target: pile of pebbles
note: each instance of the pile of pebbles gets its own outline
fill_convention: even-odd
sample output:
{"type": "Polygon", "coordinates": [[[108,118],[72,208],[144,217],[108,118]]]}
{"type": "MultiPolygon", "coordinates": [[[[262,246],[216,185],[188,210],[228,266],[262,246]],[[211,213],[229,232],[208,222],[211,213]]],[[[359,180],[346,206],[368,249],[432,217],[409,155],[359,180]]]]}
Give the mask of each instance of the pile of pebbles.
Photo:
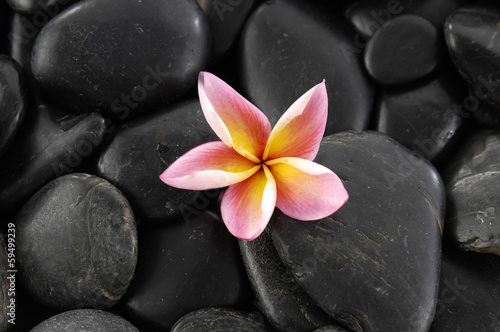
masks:
{"type": "Polygon", "coordinates": [[[0,0],[0,133],[1,297],[0,331],[138,331],[373,332],[377,331],[440,332],[457,331],[500,332],[500,19],[500,4],[486,0],[330,0],[0,0]],[[232,238],[220,218],[220,190],[197,192],[168,187],[157,178],[179,156],[201,143],[218,140],[204,118],[198,99],[196,85],[199,71],[209,71],[225,80],[266,114],[273,124],[302,93],[325,78],[329,101],[329,116],[324,138],[315,161],[333,170],[342,180],[350,196],[347,204],[334,214],[319,221],[299,222],[276,210],[266,231],[252,242],[232,238]]]}

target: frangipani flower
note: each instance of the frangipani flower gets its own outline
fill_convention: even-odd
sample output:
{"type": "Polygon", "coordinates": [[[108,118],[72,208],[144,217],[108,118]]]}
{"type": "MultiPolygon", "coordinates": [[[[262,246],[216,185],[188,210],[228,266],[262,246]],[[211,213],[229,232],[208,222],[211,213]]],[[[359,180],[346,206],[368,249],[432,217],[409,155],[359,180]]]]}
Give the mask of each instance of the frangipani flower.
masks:
{"type": "Polygon", "coordinates": [[[279,120],[273,129],[268,119],[262,112],[223,81],[208,72],[200,72],[198,83],[198,91],[203,112],[208,123],[222,141],[205,143],[189,151],[178,159],[160,175],[160,179],[168,185],[183,189],[204,190],[228,187],[221,202],[221,214],[226,227],[235,237],[245,240],[252,240],[258,237],[266,227],[276,206],[287,216],[300,220],[316,220],[326,217],[338,210],[348,200],[348,195],[340,179],[329,169],[312,161],[316,157],[326,124],[328,105],[326,89],[324,82],[313,87],[292,104],[279,120]]]}

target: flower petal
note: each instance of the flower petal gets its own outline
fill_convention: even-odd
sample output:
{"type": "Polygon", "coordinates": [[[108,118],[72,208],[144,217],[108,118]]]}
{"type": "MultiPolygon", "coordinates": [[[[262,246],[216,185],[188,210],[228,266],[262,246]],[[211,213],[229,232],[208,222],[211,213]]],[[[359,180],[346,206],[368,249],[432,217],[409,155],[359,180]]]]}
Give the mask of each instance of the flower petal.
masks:
{"type": "Polygon", "coordinates": [[[276,184],[271,173],[265,164],[262,169],[246,180],[237,184],[230,186],[224,195],[221,204],[221,211],[222,217],[229,231],[236,237],[245,240],[252,240],[258,237],[266,227],[273,213],[276,202],[276,184]]]}
{"type": "Polygon", "coordinates": [[[300,220],[316,220],[329,216],[339,209],[348,199],[348,194],[341,181],[336,174],[329,169],[319,164],[305,159],[297,158],[282,158],[266,162],[276,182],[277,190],[277,206],[282,212],[291,217],[300,220]]]}
{"type": "Polygon", "coordinates": [[[265,115],[255,106],[248,101],[222,80],[210,73],[206,72],[200,72],[198,83],[198,87],[200,102],[207,121],[211,127],[221,140],[229,146],[234,148],[240,154],[255,162],[259,162],[262,155],[268,138],[271,131],[271,124],[265,115]]]}
{"type": "Polygon", "coordinates": [[[271,133],[264,152],[263,160],[270,160],[285,157],[297,157],[312,160],[316,157],[326,126],[328,111],[328,99],[324,81],[309,90],[290,106],[288,110],[283,114],[276,124],[271,133]]]}
{"type": "Polygon", "coordinates": [[[195,190],[205,190],[225,187],[245,180],[259,170],[260,166],[245,158],[229,147],[222,142],[218,141],[203,144],[194,148],[179,158],[160,175],[160,179],[167,184],[177,188],[195,190]]]}

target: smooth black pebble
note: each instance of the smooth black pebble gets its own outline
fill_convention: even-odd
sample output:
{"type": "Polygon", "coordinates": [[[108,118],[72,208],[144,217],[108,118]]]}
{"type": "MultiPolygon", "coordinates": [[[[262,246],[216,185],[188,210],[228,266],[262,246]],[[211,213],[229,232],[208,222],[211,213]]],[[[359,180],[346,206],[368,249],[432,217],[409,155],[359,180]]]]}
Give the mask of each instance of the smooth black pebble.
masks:
{"type": "Polygon", "coordinates": [[[212,59],[220,59],[235,43],[239,34],[255,3],[255,0],[196,0],[205,13],[208,19],[210,27],[212,39],[211,54],[212,59]]]}
{"type": "Polygon", "coordinates": [[[62,332],[138,332],[140,331],[130,323],[118,315],[100,310],[92,309],[79,309],[75,310],[67,311],[50,318],[30,330],[30,332],[51,332],[55,331],[62,332]]]}
{"type": "Polygon", "coordinates": [[[444,29],[446,43],[452,60],[458,71],[469,85],[473,98],[468,107],[476,110],[478,106],[473,104],[487,103],[492,106],[497,114],[494,118],[498,120],[500,109],[500,39],[498,35],[500,23],[500,9],[491,7],[478,7],[468,6],[458,10],[448,17],[444,29]]]}
{"type": "Polygon", "coordinates": [[[329,111],[325,134],[329,134],[345,130],[363,130],[368,126],[373,100],[373,89],[365,75],[358,55],[350,53],[349,48],[353,38],[352,29],[339,19],[332,18],[327,12],[311,4],[295,0],[288,1],[278,0],[261,4],[250,17],[242,34],[240,51],[242,87],[247,97],[264,112],[274,125],[285,111],[304,93],[325,79],[329,102],[329,111]]]}
{"type": "Polygon", "coordinates": [[[470,331],[485,332],[500,332],[500,257],[488,254],[484,255],[444,248],[443,249],[439,295],[433,324],[428,332],[470,331]]]}
{"type": "Polygon", "coordinates": [[[125,197],[110,183],[98,177],[81,173],[76,173],[60,177],[43,187],[25,204],[16,218],[16,252],[20,280],[37,301],[47,306],[61,311],[80,308],[108,309],[118,302],[127,289],[133,276],[137,260],[137,233],[133,213],[125,197]]]}
{"type": "Polygon", "coordinates": [[[68,111],[79,114],[87,112],[99,111],[107,117],[124,121],[145,112],[151,111],[180,97],[196,84],[199,71],[204,67],[210,51],[210,30],[206,17],[194,0],[173,1],[153,0],[111,0],[104,2],[97,0],[84,0],[59,14],[44,27],[37,38],[33,49],[32,68],[35,78],[41,83],[52,100],[68,111]]]}
{"type": "MultiPolygon", "coordinates": [[[[97,174],[106,179],[122,190],[129,200],[138,218],[142,219],[160,221],[172,220],[182,216],[189,216],[208,206],[207,195],[200,195],[198,191],[183,190],[168,186],[159,179],[159,175],[178,158],[191,149],[203,143],[219,140],[206,121],[201,108],[199,101],[193,100],[170,106],[170,107],[127,124],[113,136],[103,151],[97,165],[97,174]]],[[[216,193],[209,193],[212,199],[216,197],[216,193]]]]}
{"type": "Polygon", "coordinates": [[[211,308],[207,309],[202,309],[191,313],[181,318],[174,326],[170,332],[215,332],[221,331],[258,332],[271,332],[272,330],[263,324],[253,316],[245,312],[230,309],[220,308],[211,308]]]}
{"type": "Polygon", "coordinates": [[[105,121],[101,115],[97,113],[72,118],[66,113],[47,105],[30,106],[16,138],[0,160],[0,211],[15,211],[32,195],[44,185],[57,177],[74,171],[96,152],[103,139],[103,135],[106,130],[105,121]]]}
{"type": "Polygon", "coordinates": [[[306,222],[293,219],[280,213],[274,213],[273,240],[280,256],[296,278],[320,307],[340,322],[356,331],[427,331],[432,321],[437,298],[441,252],[441,238],[440,229],[444,215],[445,199],[444,186],[435,168],[425,160],[412,156],[407,149],[383,134],[376,132],[344,132],[324,138],[315,161],[331,169],[342,179],[349,196],[348,202],[334,214],[321,220],[306,222]]]}
{"type": "Polygon", "coordinates": [[[445,227],[445,239],[451,242],[455,247],[465,250],[471,250],[484,253],[494,253],[500,255],[500,166],[498,162],[500,158],[500,131],[479,131],[467,137],[454,154],[453,158],[442,173],[445,180],[447,192],[447,207],[445,227]]]}
{"type": "Polygon", "coordinates": [[[314,328],[333,323],[333,319],[320,309],[306,292],[294,279],[291,273],[282,262],[271,239],[270,225],[257,239],[250,241],[239,240],[240,249],[248,276],[255,294],[258,307],[273,327],[278,331],[310,332],[314,328]]]}
{"type": "Polygon", "coordinates": [[[33,20],[36,20],[38,22],[44,20],[48,21],[51,18],[58,14],[61,9],[70,5],[80,0],[5,0],[13,10],[25,14],[33,14],[33,20]]]}
{"type": "Polygon", "coordinates": [[[28,100],[26,89],[26,84],[20,66],[12,59],[5,55],[0,55],[0,159],[20,128],[27,108],[28,100]]]}
{"type": "Polygon", "coordinates": [[[442,0],[438,1],[432,0],[421,0],[417,1],[411,0],[385,0],[365,1],[361,0],[350,4],[345,11],[345,16],[351,23],[360,36],[355,39],[355,45],[361,49],[365,48],[363,42],[365,42],[384,24],[397,16],[405,14],[412,14],[420,16],[426,19],[436,26],[436,28],[441,29],[447,17],[457,9],[470,1],[468,0],[442,0]]]}
{"type": "Polygon", "coordinates": [[[387,85],[395,85],[408,83],[419,79],[427,75],[437,68],[438,63],[441,51],[441,46],[439,37],[439,33],[435,26],[423,18],[415,15],[401,15],[384,24],[373,36],[368,42],[364,54],[364,62],[367,70],[373,79],[379,83],[387,85]]]}
{"type": "Polygon", "coordinates": [[[247,280],[236,239],[228,232],[219,216],[209,212],[203,212],[188,220],[180,220],[168,225],[155,225],[151,227],[141,226],[139,240],[141,246],[136,275],[122,303],[130,319],[143,329],[148,331],[153,330],[169,331],[177,320],[192,311],[207,307],[239,307],[249,301],[250,287],[247,280]]]}
{"type": "Polygon", "coordinates": [[[398,88],[385,88],[381,94],[380,101],[377,106],[376,130],[383,132],[409,149],[430,161],[435,165],[441,161],[455,144],[461,131],[464,113],[455,107],[463,100],[466,90],[460,79],[445,73],[440,73],[439,75],[416,85],[407,86],[398,88]]]}

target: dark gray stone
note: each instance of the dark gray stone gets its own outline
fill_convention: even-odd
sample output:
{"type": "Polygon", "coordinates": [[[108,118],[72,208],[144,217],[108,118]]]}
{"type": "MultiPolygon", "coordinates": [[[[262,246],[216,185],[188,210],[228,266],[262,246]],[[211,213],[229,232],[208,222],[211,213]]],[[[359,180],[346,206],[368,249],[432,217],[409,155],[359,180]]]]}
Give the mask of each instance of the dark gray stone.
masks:
{"type": "Polygon", "coordinates": [[[473,105],[483,102],[493,105],[498,113],[500,106],[500,44],[494,41],[498,31],[498,27],[500,23],[500,9],[491,7],[465,7],[456,11],[448,17],[444,29],[447,46],[454,64],[471,89],[476,100],[471,101],[473,105]]]}
{"type": "Polygon", "coordinates": [[[194,0],[174,0],[170,1],[156,0],[111,0],[104,2],[97,0],[83,0],[58,15],[45,26],[38,36],[33,49],[32,69],[36,79],[41,83],[52,100],[65,109],[76,114],[99,111],[107,117],[123,120],[155,109],[174,100],[185,93],[196,84],[198,73],[204,66],[210,51],[210,32],[206,17],[194,0]]]}
{"type": "Polygon", "coordinates": [[[260,322],[253,316],[247,313],[231,309],[217,308],[212,308],[208,309],[202,309],[191,313],[181,318],[174,326],[170,332],[205,332],[228,331],[255,332],[271,332],[272,330],[260,322]]]}
{"type": "Polygon", "coordinates": [[[52,107],[47,105],[37,105],[29,108],[25,119],[16,138],[0,160],[0,211],[15,211],[32,195],[44,185],[57,177],[75,170],[96,151],[102,141],[105,130],[105,122],[102,116],[96,113],[89,115],[83,115],[75,119],[68,119],[68,114],[52,107]]]}
{"type": "Polygon", "coordinates": [[[149,331],[169,331],[177,320],[194,310],[209,307],[240,307],[248,302],[251,293],[239,252],[236,239],[228,232],[219,216],[209,212],[204,212],[188,221],[180,220],[170,225],[144,224],[140,230],[139,242],[141,246],[136,275],[122,303],[130,319],[143,329],[149,331]]]}
{"type": "Polygon", "coordinates": [[[257,305],[270,323],[277,331],[309,332],[315,328],[332,323],[333,319],[320,309],[300,285],[295,281],[277,253],[271,238],[270,224],[259,237],[252,241],[239,240],[240,249],[245,265],[246,271],[257,299],[257,305]]]}
{"type": "Polygon", "coordinates": [[[120,316],[104,311],[93,309],[78,309],[76,310],[67,311],[50,318],[30,330],[30,332],[52,332],[56,331],[61,332],[139,332],[139,330],[120,316]]]}
{"type": "Polygon", "coordinates": [[[18,12],[27,14],[25,13],[33,14],[37,22],[44,20],[48,21],[48,20],[56,15],[62,8],[66,7],[80,0],[6,0],[12,9],[18,12]]]}
{"type": "Polygon", "coordinates": [[[500,166],[498,162],[500,155],[500,131],[481,131],[470,135],[455,153],[452,160],[443,172],[446,184],[448,203],[446,216],[445,239],[452,243],[455,247],[465,250],[471,250],[484,253],[494,253],[500,255],[500,214],[499,210],[500,202],[500,166]]]}
{"type": "Polygon", "coordinates": [[[412,82],[421,78],[432,72],[437,66],[442,51],[440,35],[436,27],[422,17],[414,15],[401,15],[382,26],[372,37],[368,42],[364,54],[364,62],[368,72],[374,80],[382,84],[389,85],[397,85],[412,82]]]}
{"type": "Polygon", "coordinates": [[[22,75],[21,69],[17,63],[9,57],[0,54],[0,142],[0,159],[8,146],[9,146],[20,127],[26,111],[27,105],[27,101],[26,84],[22,75]]]}
{"type": "Polygon", "coordinates": [[[346,332],[348,331],[340,327],[332,326],[325,326],[323,327],[322,327],[313,331],[314,332],[346,332]]]}
{"type": "Polygon", "coordinates": [[[114,305],[124,294],[133,276],[137,259],[137,236],[135,222],[131,208],[124,196],[108,182],[98,177],[80,173],[76,173],[63,176],[49,183],[36,193],[22,208],[15,221],[17,238],[17,259],[20,279],[35,299],[46,306],[59,310],[82,308],[106,309],[114,305]]]}
{"type": "Polygon", "coordinates": [[[344,130],[363,130],[367,127],[373,103],[373,93],[371,84],[366,79],[359,57],[355,54],[350,53],[349,48],[354,36],[350,27],[344,24],[341,19],[333,17],[319,7],[303,1],[291,0],[278,0],[270,2],[265,2],[258,7],[249,18],[241,38],[240,56],[243,90],[252,102],[263,111],[274,125],[293,102],[313,86],[325,79],[329,100],[329,111],[325,134],[329,134],[344,130]]]}
{"type": "Polygon", "coordinates": [[[196,0],[203,10],[208,18],[212,39],[212,58],[218,59],[225,54],[233,45],[255,3],[255,0],[196,0]]]}
{"type": "Polygon", "coordinates": [[[364,43],[384,24],[390,20],[400,15],[407,14],[412,14],[420,16],[426,19],[435,25],[440,31],[447,17],[457,9],[471,1],[469,0],[442,0],[438,1],[432,0],[375,0],[367,1],[361,0],[350,4],[345,11],[345,15],[359,35],[356,40],[356,45],[360,50],[365,47],[364,43]]]}
{"type": "Polygon", "coordinates": [[[306,222],[295,220],[280,213],[274,213],[273,240],[280,256],[291,271],[299,284],[303,286],[320,307],[336,319],[355,331],[427,331],[433,318],[438,288],[441,251],[441,238],[440,229],[444,215],[445,196],[444,187],[437,171],[426,161],[410,154],[408,150],[385,135],[377,132],[344,132],[324,138],[317,157],[315,161],[331,169],[342,179],[350,197],[347,203],[333,215],[317,221],[306,222]]]}
{"type": "Polygon", "coordinates": [[[480,332],[500,332],[500,257],[488,254],[486,255],[449,249],[443,247],[439,296],[434,320],[429,332],[469,331],[480,332]]]}
{"type": "Polygon", "coordinates": [[[376,130],[383,132],[409,149],[417,153],[435,165],[441,162],[456,142],[462,129],[463,115],[470,116],[456,109],[456,105],[462,102],[466,91],[459,77],[445,73],[441,73],[436,77],[418,84],[399,88],[385,88],[382,93],[377,107],[376,130]]]}
{"type": "Polygon", "coordinates": [[[198,100],[193,100],[184,103],[173,105],[168,108],[132,122],[117,131],[103,151],[97,166],[98,175],[108,180],[122,190],[130,202],[137,216],[142,219],[160,221],[173,220],[181,216],[186,217],[196,214],[208,206],[207,196],[211,198],[217,197],[217,193],[213,192],[209,194],[200,196],[199,192],[174,188],[167,185],[159,179],[159,175],[178,158],[194,147],[206,142],[219,140],[205,119],[198,100]]]}

